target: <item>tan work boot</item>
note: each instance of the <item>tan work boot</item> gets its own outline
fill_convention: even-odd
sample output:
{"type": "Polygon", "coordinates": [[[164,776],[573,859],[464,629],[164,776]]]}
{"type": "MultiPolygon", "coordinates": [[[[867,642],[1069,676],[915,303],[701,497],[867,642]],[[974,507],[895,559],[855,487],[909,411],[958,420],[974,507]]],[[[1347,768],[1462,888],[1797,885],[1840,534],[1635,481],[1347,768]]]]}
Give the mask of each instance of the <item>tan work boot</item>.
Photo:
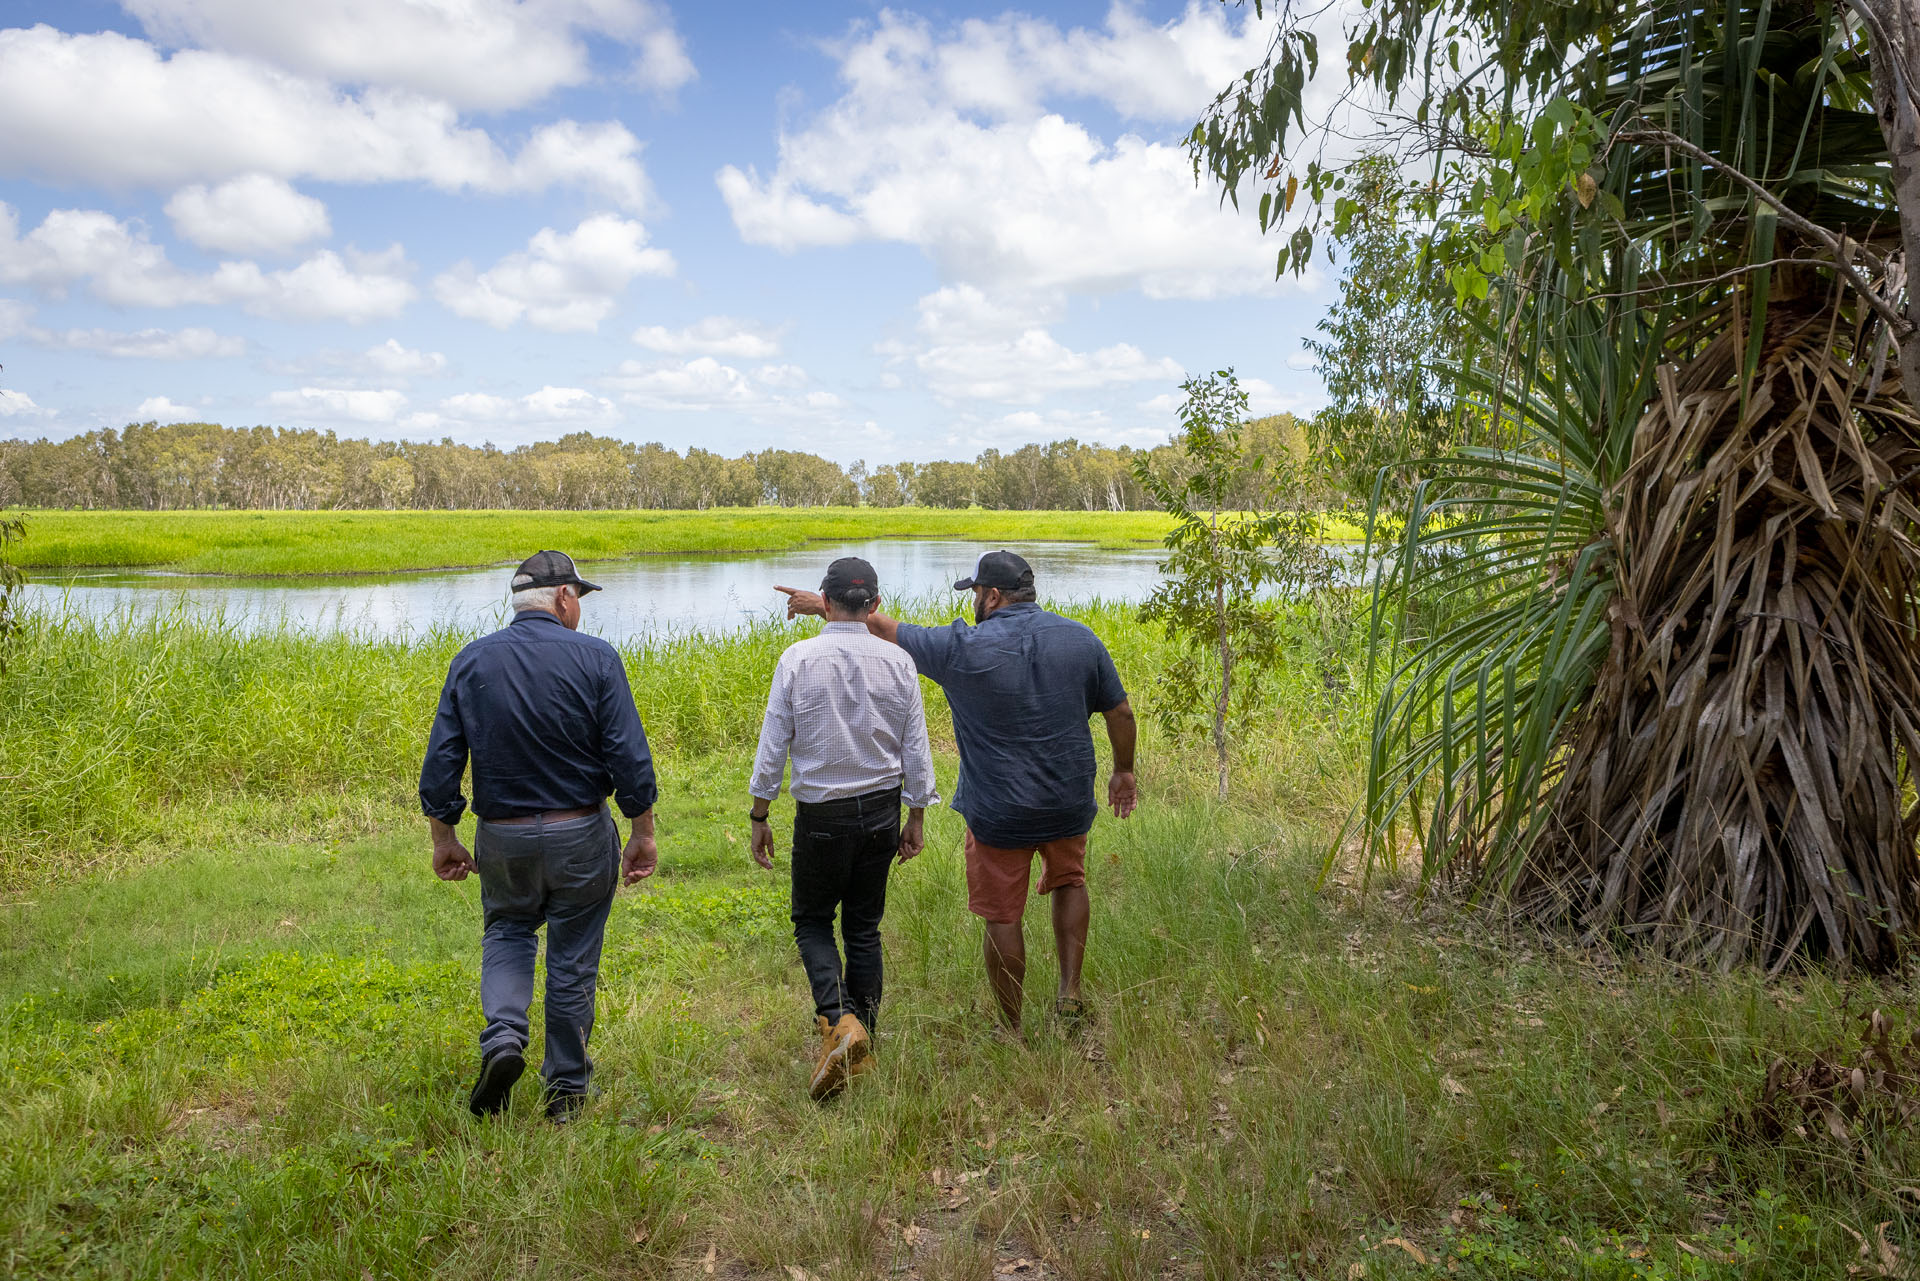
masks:
{"type": "Polygon", "coordinates": [[[866,1070],[871,1060],[871,1043],[865,1029],[853,1014],[843,1014],[839,1021],[829,1027],[824,1017],[815,1016],[823,1038],[822,1054],[810,1084],[810,1096],[817,1101],[823,1101],[837,1095],[845,1086],[850,1076],[866,1070]]]}
{"type": "Polygon", "coordinates": [[[849,1080],[872,1069],[875,1065],[872,1041],[868,1031],[855,1015],[849,1013],[843,1015],[835,1029],[845,1045],[846,1075],[849,1080]]]}
{"type": "Polygon", "coordinates": [[[836,1025],[830,1024],[824,1016],[816,1016],[816,1025],[821,1037],[821,1054],[810,1081],[810,1096],[817,1102],[837,1093],[844,1086],[846,1078],[845,1054],[839,1053],[840,1043],[836,1025]]]}

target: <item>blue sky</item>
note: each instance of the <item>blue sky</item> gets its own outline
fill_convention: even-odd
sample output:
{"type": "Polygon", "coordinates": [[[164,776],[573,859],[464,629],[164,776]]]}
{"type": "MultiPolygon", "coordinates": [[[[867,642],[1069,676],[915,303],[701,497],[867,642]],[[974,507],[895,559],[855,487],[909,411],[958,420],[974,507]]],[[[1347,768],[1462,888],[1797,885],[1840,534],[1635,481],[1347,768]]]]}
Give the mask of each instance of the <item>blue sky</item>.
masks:
{"type": "Polygon", "coordinates": [[[1027,6],[669,5],[658,0],[70,0],[0,6],[0,360],[0,436],[51,437],[149,419],[316,427],[375,438],[523,442],[579,430],[728,452],[782,446],[877,462],[954,457],[1060,437],[1146,445],[1168,435],[1183,373],[1235,365],[1261,411],[1314,409],[1324,394],[1299,345],[1333,298],[1329,278],[1273,280],[1273,244],[1193,182],[1179,139],[1216,89],[1260,56],[1266,35],[1244,10],[1215,3],[1027,6]]]}

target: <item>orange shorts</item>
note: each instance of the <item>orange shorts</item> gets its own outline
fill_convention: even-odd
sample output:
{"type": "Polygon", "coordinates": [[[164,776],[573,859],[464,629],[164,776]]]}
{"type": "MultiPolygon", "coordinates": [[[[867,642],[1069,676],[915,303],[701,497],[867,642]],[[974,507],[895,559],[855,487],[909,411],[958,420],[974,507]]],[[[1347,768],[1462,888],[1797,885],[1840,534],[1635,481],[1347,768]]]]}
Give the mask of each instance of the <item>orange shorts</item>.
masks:
{"type": "Polygon", "coordinates": [[[993,923],[1012,923],[1023,918],[1027,899],[1033,856],[1039,854],[1043,869],[1037,892],[1044,895],[1060,887],[1085,886],[1086,833],[1020,849],[1003,849],[978,842],[969,828],[966,832],[964,845],[969,911],[993,923]]]}

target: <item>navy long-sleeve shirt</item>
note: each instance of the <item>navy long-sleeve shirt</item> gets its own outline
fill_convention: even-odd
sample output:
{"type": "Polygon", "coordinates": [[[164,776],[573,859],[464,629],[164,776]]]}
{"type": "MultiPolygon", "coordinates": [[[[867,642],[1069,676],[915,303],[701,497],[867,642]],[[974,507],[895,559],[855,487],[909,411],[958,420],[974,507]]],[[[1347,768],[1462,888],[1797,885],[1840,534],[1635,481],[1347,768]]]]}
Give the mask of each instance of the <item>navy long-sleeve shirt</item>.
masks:
{"type": "Polygon", "coordinates": [[[635,817],[652,808],[658,795],[653,764],[622,661],[606,640],[573,631],[545,611],[520,611],[509,626],[468,644],[452,661],[434,721],[419,784],[422,812],[449,824],[457,823],[468,805],[459,788],[470,756],[472,764],[474,812],[482,819],[494,820],[597,805],[611,793],[625,816],[635,817]]]}

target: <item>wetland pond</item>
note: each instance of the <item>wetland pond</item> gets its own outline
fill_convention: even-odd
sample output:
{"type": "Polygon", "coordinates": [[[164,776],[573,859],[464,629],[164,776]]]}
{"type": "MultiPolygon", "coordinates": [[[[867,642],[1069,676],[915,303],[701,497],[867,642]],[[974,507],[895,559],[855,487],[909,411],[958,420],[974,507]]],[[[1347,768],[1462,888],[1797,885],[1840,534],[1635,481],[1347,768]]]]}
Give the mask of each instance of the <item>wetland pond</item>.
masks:
{"type": "MultiPolygon", "coordinates": [[[[406,639],[438,630],[477,632],[501,625],[508,616],[507,587],[511,565],[482,568],[374,575],[262,578],[109,570],[38,574],[23,593],[29,608],[57,616],[106,619],[184,610],[248,632],[283,628],[320,633],[344,632],[373,639],[406,639]]],[[[581,627],[616,643],[642,642],[654,637],[733,630],[758,620],[783,619],[785,599],[773,585],[814,589],[831,560],[853,554],[873,563],[881,582],[884,604],[940,602],[958,616],[970,608],[970,598],[953,592],[952,582],[970,573],[979,554],[1004,545],[950,540],[890,539],[819,544],[782,552],[646,556],[611,561],[581,562],[581,574],[605,589],[586,598],[581,627]]],[[[1053,542],[1010,545],[1032,564],[1042,604],[1144,601],[1158,580],[1159,546],[1112,550],[1085,544],[1053,542]]]]}

